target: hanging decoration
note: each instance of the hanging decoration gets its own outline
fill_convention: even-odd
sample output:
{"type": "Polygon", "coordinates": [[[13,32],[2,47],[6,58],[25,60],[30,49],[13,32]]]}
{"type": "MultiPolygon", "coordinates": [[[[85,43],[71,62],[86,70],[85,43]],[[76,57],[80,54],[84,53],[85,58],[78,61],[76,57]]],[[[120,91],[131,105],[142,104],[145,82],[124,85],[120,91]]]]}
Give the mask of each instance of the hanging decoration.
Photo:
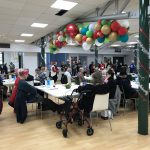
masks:
{"type": "Polygon", "coordinates": [[[68,44],[73,42],[79,44],[77,45],[82,45],[82,48],[87,51],[88,49],[89,51],[92,45],[92,44],[96,44],[97,46],[101,46],[103,43],[116,42],[116,41],[127,42],[129,38],[128,34],[129,24],[128,20],[118,20],[120,21],[112,20],[98,20],[97,22],[93,23],[72,24],[68,24],[64,30],[59,32],[55,33],[50,40],[50,43],[49,48],[51,53],[55,53],[56,52],[60,49],[68,44]]]}

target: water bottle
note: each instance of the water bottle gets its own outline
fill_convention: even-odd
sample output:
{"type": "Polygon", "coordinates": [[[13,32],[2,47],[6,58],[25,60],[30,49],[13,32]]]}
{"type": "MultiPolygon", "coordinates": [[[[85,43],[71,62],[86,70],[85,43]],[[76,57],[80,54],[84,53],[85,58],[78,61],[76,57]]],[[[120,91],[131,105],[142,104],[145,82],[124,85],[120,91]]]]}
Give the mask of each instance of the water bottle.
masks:
{"type": "Polygon", "coordinates": [[[47,87],[50,88],[50,79],[48,79],[47,82],[47,87]]]}

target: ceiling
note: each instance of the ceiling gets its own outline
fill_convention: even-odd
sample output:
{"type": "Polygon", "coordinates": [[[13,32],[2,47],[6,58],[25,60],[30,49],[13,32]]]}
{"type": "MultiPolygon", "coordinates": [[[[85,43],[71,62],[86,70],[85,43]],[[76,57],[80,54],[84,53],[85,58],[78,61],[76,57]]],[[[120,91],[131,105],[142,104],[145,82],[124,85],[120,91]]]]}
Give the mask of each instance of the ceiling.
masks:
{"type": "MultiPolygon", "coordinates": [[[[90,14],[95,8],[104,6],[108,0],[67,0],[70,1],[76,2],[79,4],[62,16],[58,16],[54,15],[59,11],[56,9],[54,9],[50,7],[55,1],[56,0],[0,0],[0,43],[13,43],[15,39],[16,40],[26,40],[26,43],[30,43],[34,41],[47,34],[57,30],[60,27],[65,24],[66,24],[83,15],[90,14]],[[30,25],[35,22],[42,23],[47,23],[48,25],[47,27],[43,29],[39,28],[34,28],[30,27],[30,25]],[[31,33],[35,35],[32,37],[21,37],[20,34],[23,33],[31,33]]],[[[126,7],[124,11],[138,10],[138,1],[136,0],[131,0],[127,7],[126,7]]],[[[138,32],[138,20],[134,19],[133,20],[129,20],[130,24],[130,33],[134,33],[138,32]]],[[[114,14],[115,10],[115,6],[114,4],[109,7],[109,9],[103,14],[105,15],[110,14],[114,14]]],[[[121,5],[121,3],[126,0],[120,0],[119,5],[121,5]]]]}

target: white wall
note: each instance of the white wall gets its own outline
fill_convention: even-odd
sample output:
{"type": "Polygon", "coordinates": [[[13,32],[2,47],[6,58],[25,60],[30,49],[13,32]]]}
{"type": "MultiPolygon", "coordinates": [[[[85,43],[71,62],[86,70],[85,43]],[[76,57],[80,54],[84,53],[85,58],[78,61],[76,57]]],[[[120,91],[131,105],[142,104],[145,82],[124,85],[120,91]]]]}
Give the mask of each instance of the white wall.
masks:
{"type": "Polygon", "coordinates": [[[28,68],[30,73],[30,74],[34,76],[35,74],[35,69],[36,69],[38,65],[37,58],[37,53],[34,52],[34,53],[29,52],[31,53],[27,52],[25,54],[24,52],[23,59],[23,66],[24,68],[28,68]]]}
{"type": "MultiPolygon", "coordinates": [[[[10,48],[4,48],[0,49],[2,51],[4,51],[4,61],[8,64],[12,61],[16,66],[17,68],[18,66],[18,52],[24,52],[23,64],[25,68],[26,67],[30,69],[31,74],[34,74],[34,71],[37,66],[37,52],[40,52],[40,48],[36,46],[27,44],[11,44],[10,48]]],[[[74,55],[78,55],[87,56],[87,63],[89,64],[92,62],[90,61],[95,61],[95,56],[94,52],[86,51],[83,50],[82,47],[66,46],[68,47],[62,47],[64,48],[60,49],[59,53],[67,53],[70,55],[68,56],[74,55]]],[[[120,53],[116,53],[114,49],[106,48],[102,49],[101,49],[97,52],[99,53],[98,62],[99,62],[103,61],[103,57],[110,56],[125,56],[125,63],[130,64],[132,59],[133,59],[133,56],[131,50],[130,52],[128,51],[122,50],[122,52],[120,53]]],[[[45,50],[47,52],[49,52],[48,46],[45,50]]]]}

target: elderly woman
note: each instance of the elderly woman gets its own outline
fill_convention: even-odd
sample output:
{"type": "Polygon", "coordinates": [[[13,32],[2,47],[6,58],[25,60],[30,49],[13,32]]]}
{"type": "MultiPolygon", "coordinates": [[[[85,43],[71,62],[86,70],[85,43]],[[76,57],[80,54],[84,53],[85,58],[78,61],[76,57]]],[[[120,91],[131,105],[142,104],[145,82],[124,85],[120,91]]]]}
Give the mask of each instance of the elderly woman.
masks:
{"type": "Polygon", "coordinates": [[[109,93],[109,88],[107,84],[103,84],[102,72],[101,74],[101,72],[97,70],[94,74],[93,72],[92,79],[93,77],[93,83],[95,84],[87,84],[84,86],[80,86],[78,87],[78,91],[79,93],[83,91],[88,91],[90,92],[86,92],[86,93],[80,101],[79,104],[80,109],[83,109],[85,113],[88,113],[92,110],[93,106],[94,98],[95,98],[95,94],[104,94],[109,93]]]}
{"type": "Polygon", "coordinates": [[[37,92],[35,88],[27,83],[25,80],[27,78],[28,74],[27,70],[21,70],[19,73],[20,77],[19,77],[20,79],[18,83],[17,93],[16,96],[14,108],[15,108],[17,121],[19,123],[24,123],[25,119],[26,121],[27,113],[27,109],[26,102],[32,100],[37,94],[37,92]]]}

